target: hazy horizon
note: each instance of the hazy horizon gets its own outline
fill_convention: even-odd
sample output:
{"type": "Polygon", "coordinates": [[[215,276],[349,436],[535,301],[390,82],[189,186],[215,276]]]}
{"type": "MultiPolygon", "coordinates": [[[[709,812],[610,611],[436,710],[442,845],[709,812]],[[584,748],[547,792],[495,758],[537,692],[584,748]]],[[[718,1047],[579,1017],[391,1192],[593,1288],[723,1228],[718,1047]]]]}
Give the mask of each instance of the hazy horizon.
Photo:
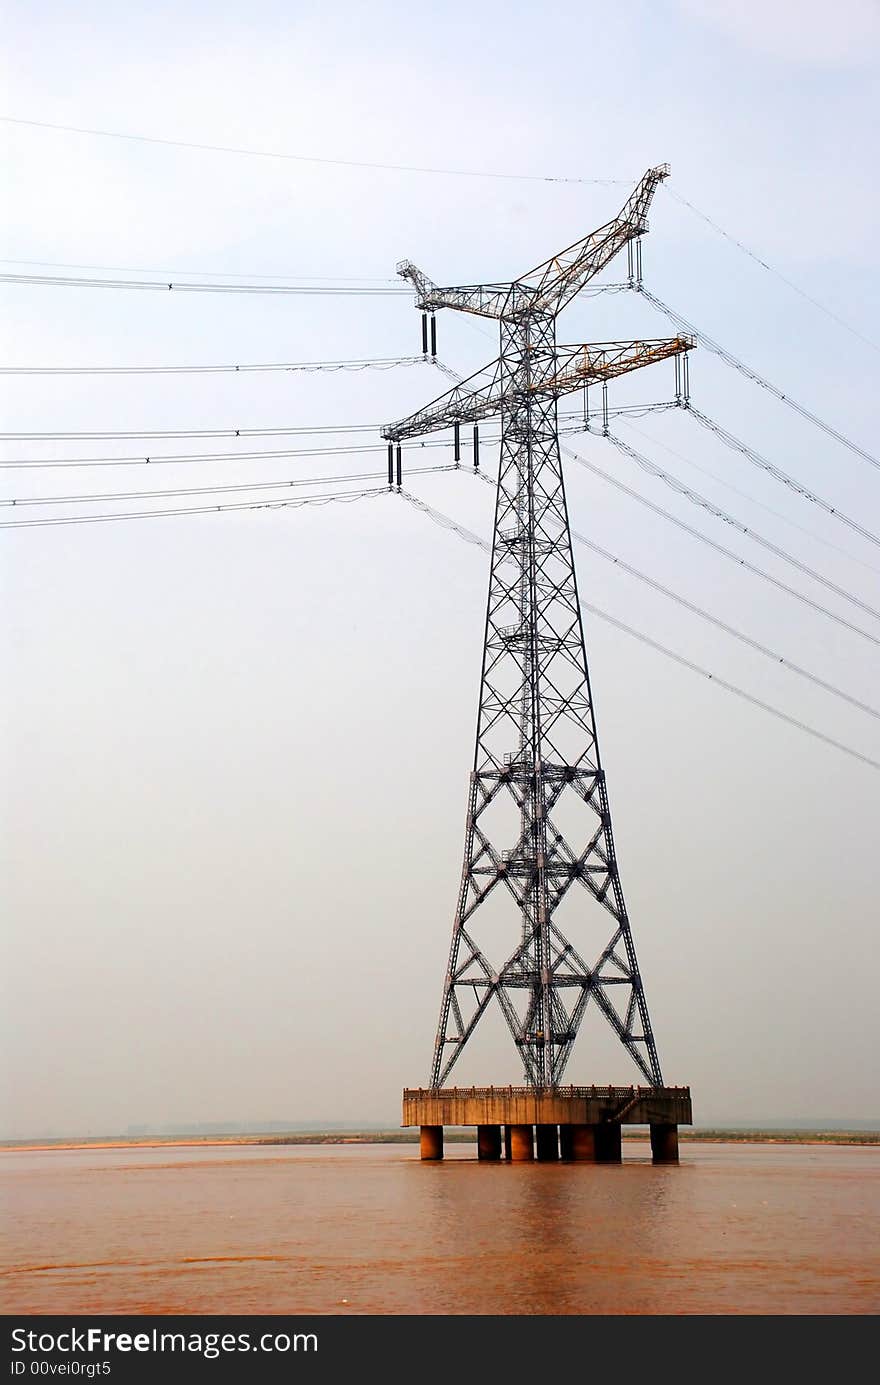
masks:
{"type": "MultiPolygon", "coordinates": [[[[149,1140],[153,1138],[193,1137],[232,1134],[355,1134],[386,1133],[408,1129],[397,1119],[379,1120],[371,1118],[362,1120],[193,1120],[189,1122],[149,1123],[132,1122],[123,1129],[59,1130],[55,1129],[29,1130],[0,1136],[0,1144],[24,1144],[39,1140],[51,1140],[63,1143],[68,1140],[149,1140]]],[[[813,1116],[791,1116],[784,1118],[754,1116],[732,1120],[694,1120],[693,1125],[682,1127],[683,1132],[690,1130],[794,1130],[827,1130],[831,1132],[880,1133],[880,1118],[817,1118],[813,1116]]],[[[467,1129],[463,1126],[449,1126],[450,1130],[467,1129]]],[[[625,1129],[640,1130],[648,1127],[632,1126],[625,1129]]]]}
{"type": "MultiPolygon", "coordinates": [[[[415,1136],[417,1132],[390,1118],[386,1121],[369,1120],[335,1121],[304,1120],[183,1122],[163,1125],[134,1123],[121,1130],[59,1130],[47,1129],[3,1135],[0,1144],[22,1144],[39,1140],[64,1141],[111,1139],[115,1140],[164,1139],[176,1137],[202,1137],[244,1134],[248,1135],[389,1133],[407,1129],[415,1136]]],[[[778,1131],[880,1133],[880,1119],[824,1119],[813,1117],[778,1119],[756,1117],[752,1119],[697,1121],[681,1130],[757,1131],[768,1132],[778,1131]]],[[[643,1131],[648,1127],[632,1126],[626,1130],[643,1131]]],[[[467,1128],[451,1126],[449,1130],[467,1128]]]]}

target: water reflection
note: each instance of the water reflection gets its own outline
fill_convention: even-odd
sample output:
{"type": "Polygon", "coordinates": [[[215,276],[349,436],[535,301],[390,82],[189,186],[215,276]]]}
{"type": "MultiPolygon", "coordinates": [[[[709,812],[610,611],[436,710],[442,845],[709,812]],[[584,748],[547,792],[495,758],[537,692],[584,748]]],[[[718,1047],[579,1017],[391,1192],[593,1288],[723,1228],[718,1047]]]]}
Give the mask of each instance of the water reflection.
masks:
{"type": "MultiPolygon", "coordinates": [[[[557,1164],[508,1165],[453,1158],[441,1165],[415,1166],[414,1171],[421,1180],[431,1246],[443,1257],[469,1249],[468,1275],[423,1279],[421,1291],[438,1312],[511,1312],[522,1314],[599,1313],[618,1310],[621,1276],[629,1275],[636,1264],[654,1262],[664,1253],[663,1234],[672,1182],[683,1170],[627,1160],[623,1165],[557,1164]],[[490,1277],[509,1306],[469,1310],[467,1302],[481,1300],[490,1277]]],[[[656,1311],[649,1283],[645,1283],[641,1306],[631,1306],[629,1312],[656,1311]]]]}

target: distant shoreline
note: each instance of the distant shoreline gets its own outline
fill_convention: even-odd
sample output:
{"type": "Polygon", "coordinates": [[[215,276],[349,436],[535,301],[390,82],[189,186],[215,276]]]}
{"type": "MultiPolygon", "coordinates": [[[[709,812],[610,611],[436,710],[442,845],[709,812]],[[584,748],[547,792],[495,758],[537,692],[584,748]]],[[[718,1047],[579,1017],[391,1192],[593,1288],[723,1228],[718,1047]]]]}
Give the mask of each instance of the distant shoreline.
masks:
{"type": "MultiPolygon", "coordinates": [[[[200,1136],[194,1135],[56,1140],[0,1142],[0,1153],[130,1149],[257,1147],[413,1144],[418,1142],[418,1132],[396,1131],[306,1132],[200,1136]]],[[[868,1146],[880,1146],[880,1131],[795,1131],[702,1129],[690,1130],[682,1128],[679,1133],[681,1142],[720,1143],[868,1146]]],[[[447,1131],[447,1143],[475,1143],[475,1136],[463,1131],[447,1131]]],[[[635,1128],[623,1130],[624,1140],[647,1140],[647,1133],[635,1128]]]]}

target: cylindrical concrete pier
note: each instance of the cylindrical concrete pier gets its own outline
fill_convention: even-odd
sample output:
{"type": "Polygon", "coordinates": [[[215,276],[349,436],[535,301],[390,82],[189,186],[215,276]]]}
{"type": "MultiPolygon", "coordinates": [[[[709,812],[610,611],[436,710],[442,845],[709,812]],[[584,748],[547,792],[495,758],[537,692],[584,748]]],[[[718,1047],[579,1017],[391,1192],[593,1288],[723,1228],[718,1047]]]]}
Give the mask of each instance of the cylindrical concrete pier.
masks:
{"type": "Polygon", "coordinates": [[[530,1161],[534,1159],[534,1147],[533,1126],[516,1124],[509,1127],[510,1134],[511,1152],[510,1156],[513,1161],[530,1161]]]}
{"type": "Polygon", "coordinates": [[[505,1125],[503,1130],[504,1158],[508,1161],[512,1159],[511,1139],[511,1125],[505,1125]]]}
{"type": "Polygon", "coordinates": [[[420,1156],[422,1160],[443,1160],[443,1127],[436,1125],[421,1125],[420,1130],[420,1156]]]}
{"type": "Polygon", "coordinates": [[[591,1124],[572,1124],[560,1128],[565,1132],[564,1141],[569,1145],[570,1153],[563,1156],[575,1161],[596,1162],[596,1151],[595,1126],[591,1124]]]}
{"type": "Polygon", "coordinates": [[[537,1144],[537,1157],[539,1161],[553,1161],[559,1159],[559,1151],[558,1128],[555,1124],[538,1124],[536,1128],[537,1144]]]}
{"type": "Polygon", "coordinates": [[[560,1149],[560,1158],[563,1160],[571,1160],[573,1157],[572,1149],[573,1145],[572,1134],[573,1127],[569,1124],[561,1124],[559,1127],[560,1149]]]}
{"type": "Polygon", "coordinates": [[[650,1136],[652,1155],[652,1159],[655,1164],[664,1163],[671,1163],[675,1164],[679,1162],[678,1139],[678,1127],[674,1124],[650,1124],[650,1136]]]}
{"type": "Polygon", "coordinates": [[[594,1128],[595,1134],[596,1162],[603,1162],[620,1163],[622,1158],[621,1133],[621,1125],[616,1123],[599,1123],[594,1128]]]}
{"type": "Polygon", "coordinates": [[[489,1124],[491,1125],[477,1125],[478,1160],[499,1160],[501,1156],[501,1125],[489,1124]]]}

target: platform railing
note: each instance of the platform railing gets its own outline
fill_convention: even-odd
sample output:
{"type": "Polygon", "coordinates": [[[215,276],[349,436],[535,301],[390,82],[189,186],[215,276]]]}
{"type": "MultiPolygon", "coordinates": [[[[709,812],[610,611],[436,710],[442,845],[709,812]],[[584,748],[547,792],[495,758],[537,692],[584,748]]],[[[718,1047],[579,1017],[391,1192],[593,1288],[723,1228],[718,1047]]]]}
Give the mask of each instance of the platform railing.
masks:
{"type": "Polygon", "coordinates": [[[663,1094],[689,1093],[689,1087],[653,1086],[583,1086],[517,1087],[503,1086],[404,1089],[403,1099],[416,1099],[428,1097],[463,1098],[503,1096],[528,1098],[545,1096],[586,1100],[607,1099],[614,1100],[637,1096],[646,1098],[663,1094]]]}

